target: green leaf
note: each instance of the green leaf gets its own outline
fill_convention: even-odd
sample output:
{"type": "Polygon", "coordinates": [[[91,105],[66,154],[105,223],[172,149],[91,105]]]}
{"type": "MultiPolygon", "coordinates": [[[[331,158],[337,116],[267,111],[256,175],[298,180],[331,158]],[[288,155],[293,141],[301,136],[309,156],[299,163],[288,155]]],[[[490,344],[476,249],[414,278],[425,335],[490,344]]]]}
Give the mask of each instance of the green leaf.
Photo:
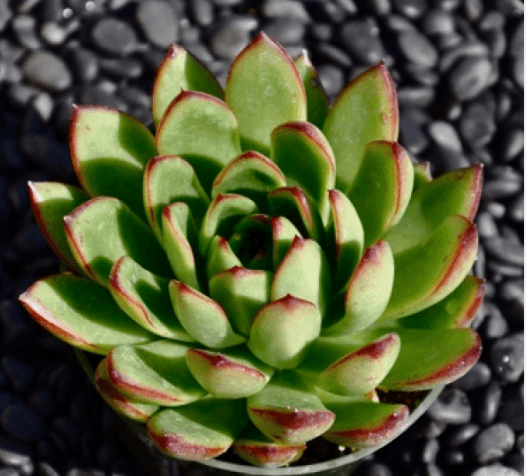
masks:
{"type": "Polygon", "coordinates": [[[306,355],[309,346],[319,335],[321,324],[321,315],[313,303],[288,295],[280,299],[270,302],[262,307],[253,321],[248,342],[249,349],[263,362],[280,369],[288,369],[296,367],[306,355]]]}
{"type": "Polygon", "coordinates": [[[363,160],[357,173],[355,182],[350,189],[348,195],[356,210],[364,227],[365,241],[365,246],[369,246],[374,242],[379,239],[401,219],[406,209],[410,199],[413,187],[413,167],[406,151],[397,142],[377,141],[369,144],[365,147],[363,160]]]}
{"type": "Polygon", "coordinates": [[[202,256],[206,256],[208,248],[212,239],[215,235],[226,236],[231,232],[232,228],[239,220],[245,216],[257,213],[258,211],[257,205],[250,199],[241,195],[233,194],[219,194],[213,200],[207,211],[200,230],[199,237],[199,249],[202,256]]]}
{"type": "Polygon", "coordinates": [[[275,271],[286,255],[295,237],[303,238],[301,234],[295,226],[286,218],[282,216],[271,217],[271,224],[273,240],[272,250],[273,256],[273,268],[275,271]]]}
{"type": "Polygon", "coordinates": [[[157,154],[153,136],[147,128],[130,115],[101,106],[75,106],[72,112],[69,133],[69,142],[72,161],[76,174],[83,188],[92,196],[111,196],[120,199],[142,218],[145,214],[142,200],[143,170],[148,161],[157,154]]]}
{"type": "Polygon", "coordinates": [[[484,280],[471,275],[468,275],[456,289],[445,298],[424,310],[404,318],[400,319],[399,324],[404,327],[418,329],[439,329],[468,327],[475,317],[484,299],[484,280]]]}
{"type": "Polygon", "coordinates": [[[162,214],[162,241],[169,261],[176,278],[194,288],[200,291],[198,272],[200,268],[199,255],[195,256],[194,250],[198,250],[198,234],[196,225],[189,206],[187,203],[177,202],[163,208],[162,214]]]}
{"type": "Polygon", "coordinates": [[[132,319],[147,330],[153,333],[163,337],[189,342],[193,341],[189,334],[184,330],[173,311],[168,290],[169,279],[159,277],[143,268],[132,259],[127,256],[122,256],[115,263],[111,271],[109,281],[109,289],[115,301],[124,312],[132,319]]]}
{"type": "Polygon", "coordinates": [[[328,255],[329,262],[333,263],[333,269],[335,269],[333,286],[336,293],[348,282],[362,255],[364,244],[364,232],[363,227],[355,208],[349,199],[339,190],[333,189],[328,192],[330,208],[331,213],[328,228],[327,235],[331,245],[326,248],[334,251],[334,255],[328,255]]]}
{"type": "Polygon", "coordinates": [[[261,307],[269,301],[270,297],[270,288],[272,277],[270,272],[262,270],[251,270],[237,266],[214,275],[211,279],[209,284],[210,290],[210,296],[222,306],[228,316],[235,330],[244,335],[248,335],[255,316],[261,307]]]}
{"type": "Polygon", "coordinates": [[[175,406],[184,405],[197,400],[205,396],[207,391],[201,388],[188,369],[185,357],[190,345],[168,340],[161,340],[143,345],[125,345],[114,348],[107,356],[107,367],[109,381],[118,391],[129,398],[165,406],[175,406]]]}
{"type": "Polygon", "coordinates": [[[318,243],[313,240],[295,237],[285,257],[275,272],[271,287],[271,299],[274,300],[289,295],[314,303],[323,317],[325,315],[331,288],[331,276],[328,262],[323,250],[318,243]]]}
{"type": "Polygon", "coordinates": [[[191,90],[204,92],[222,99],[223,95],[222,89],[216,79],[194,56],[189,53],[181,46],[172,44],[163,60],[157,70],[153,85],[152,94],[152,111],[155,124],[159,123],[166,110],[174,98],[183,90],[191,90]]]}
{"type": "Polygon", "coordinates": [[[477,230],[474,224],[464,217],[456,215],[445,220],[436,230],[427,241],[419,245],[394,255],[395,269],[395,275],[393,289],[389,303],[384,314],[385,318],[403,317],[420,311],[429,307],[443,299],[459,285],[469,272],[476,258],[478,242],[477,230]]]}
{"type": "Polygon", "coordinates": [[[172,280],[169,285],[170,299],[171,297],[173,307],[182,325],[188,333],[199,342],[208,347],[215,348],[225,348],[240,344],[244,342],[245,338],[234,332],[224,311],[218,303],[207,296],[181,282],[172,280]]]}
{"type": "Polygon", "coordinates": [[[384,241],[378,241],[372,246],[367,248],[361,260],[355,269],[345,289],[344,300],[344,313],[341,319],[335,322],[333,321],[339,317],[337,313],[329,313],[323,334],[327,335],[348,334],[368,327],[382,315],[388,304],[393,286],[396,269],[392,253],[388,244],[384,241]]]}
{"type": "Polygon", "coordinates": [[[228,241],[224,238],[216,235],[212,240],[208,250],[206,269],[207,278],[210,279],[217,274],[237,266],[237,267],[241,267],[242,263],[232,249],[228,241]]]}
{"type": "Polygon", "coordinates": [[[328,190],[334,188],[336,175],[334,154],[327,140],[316,126],[307,122],[290,122],[277,126],[271,133],[271,158],[283,172],[287,180],[287,185],[300,187],[313,198],[319,208],[322,219],[328,217],[328,190]]]}
{"type": "Polygon", "coordinates": [[[285,177],[279,168],[273,162],[263,155],[253,151],[246,151],[231,162],[219,173],[214,181],[212,188],[212,196],[214,199],[217,195],[227,193],[236,193],[248,197],[258,204],[259,207],[266,205],[267,199],[267,192],[286,185],[285,177]]]}
{"type": "Polygon", "coordinates": [[[28,181],[28,190],[33,212],[41,232],[50,246],[56,254],[62,261],[66,262],[69,267],[80,272],[79,268],[67,242],[64,226],[63,217],[71,212],[77,207],[88,200],[89,198],[81,189],[72,186],[54,182],[34,182],[28,181]]]}
{"type": "Polygon", "coordinates": [[[261,432],[273,440],[290,444],[300,444],[313,439],[322,434],[332,425],[335,415],[326,409],[317,395],[305,383],[301,378],[292,372],[286,371],[276,373],[269,383],[257,394],[249,398],[247,406],[250,419],[261,432]]]}
{"type": "Polygon", "coordinates": [[[277,442],[269,438],[259,431],[253,424],[249,424],[235,441],[232,447],[234,453],[251,464],[262,467],[273,468],[288,465],[298,460],[306,449],[306,445],[301,443],[293,445],[277,442]]]}
{"type": "Polygon", "coordinates": [[[160,407],[155,404],[140,402],[131,399],[120,392],[113,386],[109,380],[107,366],[107,360],[103,359],[99,364],[95,373],[95,387],[106,403],[118,413],[132,420],[140,422],[146,422],[160,407]]]}
{"type": "Polygon", "coordinates": [[[262,32],[239,54],[231,66],[228,77],[225,92],[225,100],[238,118],[243,150],[253,149],[268,156],[270,146],[270,134],[275,127],[285,122],[296,120],[306,121],[306,96],[303,82],[298,73],[291,58],[285,50],[262,32]]]}
{"type": "Polygon", "coordinates": [[[162,215],[164,207],[175,202],[184,202],[190,207],[194,219],[200,224],[210,201],[200,184],[198,179],[191,165],[183,159],[177,156],[158,156],[149,161],[146,167],[143,186],[144,202],[147,218],[158,238],[162,243],[162,215]]]}
{"type": "Polygon", "coordinates": [[[245,400],[230,400],[206,398],[190,404],[176,408],[164,409],[154,415],[147,423],[147,433],[158,449],[169,456],[185,460],[200,461],[208,460],[226,452],[248,422],[245,400]]]}
{"type": "Polygon", "coordinates": [[[129,256],[142,266],[155,274],[163,276],[171,276],[172,272],[168,264],[165,253],[150,228],[140,219],[122,202],[116,198],[104,197],[96,197],[78,207],[70,214],[64,217],[64,221],[67,240],[78,264],[86,274],[101,284],[107,286],[111,269],[117,259],[124,255],[129,256]]]}
{"type": "Polygon", "coordinates": [[[179,94],[166,111],[158,127],[156,137],[156,144],[160,154],[179,155],[188,161],[192,166],[205,190],[209,192],[213,181],[220,170],[232,160],[241,153],[237,118],[225,103],[213,96],[207,94],[190,91],[184,91],[179,94]]]}
{"type": "MultiPolygon", "coordinates": [[[[401,349],[398,359],[384,381],[380,384],[380,388],[392,390],[411,391],[426,390],[440,384],[449,383],[459,378],[470,370],[479,358],[482,350],[481,339],[475,331],[469,328],[461,329],[419,330],[397,328],[396,331],[401,340],[401,349]]],[[[378,332],[386,331],[379,328],[378,332]]]]}
{"type": "Polygon", "coordinates": [[[265,386],[274,373],[274,369],[255,358],[246,347],[236,347],[220,353],[204,349],[188,349],[186,356],[187,366],[201,386],[216,397],[234,399],[247,397],[257,393],[265,386]]]}
{"type": "Polygon", "coordinates": [[[318,127],[322,127],[329,110],[328,99],[320,80],[316,69],[311,62],[305,49],[299,56],[295,58],[294,63],[303,82],[306,93],[307,103],[307,120],[318,127]]]}
{"type": "Polygon", "coordinates": [[[130,320],[126,314],[115,303],[109,291],[91,280],[67,274],[50,276],[35,283],[18,298],[33,318],[47,330],[62,340],[74,346],[87,351],[104,355],[112,348],[117,345],[147,342],[155,338],[155,336],[130,320]]]}
{"type": "Polygon", "coordinates": [[[473,222],[481,196],[482,184],[482,165],[476,165],[472,167],[451,171],[432,181],[420,187],[414,194],[401,221],[387,234],[385,238],[391,246],[395,254],[425,242],[434,231],[451,215],[460,215],[473,222]]]}
{"type": "Polygon", "coordinates": [[[322,130],[332,147],[336,159],[337,181],[337,188],[346,193],[353,186],[362,162],[366,145],[373,141],[379,140],[396,141],[398,135],[399,119],[398,104],[395,87],[391,77],[383,61],[363,73],[348,84],[339,94],[329,113],[322,130]]]}
{"type": "Polygon", "coordinates": [[[419,189],[433,180],[431,173],[430,162],[425,162],[418,164],[413,164],[414,175],[413,194],[419,189]]]}

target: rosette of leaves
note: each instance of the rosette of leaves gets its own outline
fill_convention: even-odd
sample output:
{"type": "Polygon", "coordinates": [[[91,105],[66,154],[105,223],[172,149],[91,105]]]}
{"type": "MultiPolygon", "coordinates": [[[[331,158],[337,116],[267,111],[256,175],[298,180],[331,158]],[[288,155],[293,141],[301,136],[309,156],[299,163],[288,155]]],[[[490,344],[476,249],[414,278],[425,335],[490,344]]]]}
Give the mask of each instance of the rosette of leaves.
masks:
{"type": "Polygon", "coordinates": [[[57,183],[29,183],[32,205],[43,234],[70,270],[35,282],[20,298],[27,311],[46,329],[77,348],[103,356],[94,375],[97,390],[116,411],[141,423],[157,447],[168,455],[191,460],[211,459],[232,448],[241,458],[256,465],[279,466],[298,460],[309,441],[319,436],[354,449],[375,446],[398,434],[409,414],[408,407],[387,398],[393,393],[425,390],[460,377],[472,367],[481,353],[481,339],[469,326],[483,298],[483,282],[468,274],[477,254],[477,233],[473,220],[481,194],[482,166],[452,171],[432,180],[428,164],[414,165],[397,141],[399,116],[395,86],[383,62],[363,73],[347,85],[331,106],[305,53],[293,61],[281,46],[261,33],[240,53],[231,66],[225,90],[199,62],[179,46],[172,46],[159,68],[153,87],[154,132],[125,113],[99,106],[75,107],[70,124],[70,152],[81,188],[57,183]]]}

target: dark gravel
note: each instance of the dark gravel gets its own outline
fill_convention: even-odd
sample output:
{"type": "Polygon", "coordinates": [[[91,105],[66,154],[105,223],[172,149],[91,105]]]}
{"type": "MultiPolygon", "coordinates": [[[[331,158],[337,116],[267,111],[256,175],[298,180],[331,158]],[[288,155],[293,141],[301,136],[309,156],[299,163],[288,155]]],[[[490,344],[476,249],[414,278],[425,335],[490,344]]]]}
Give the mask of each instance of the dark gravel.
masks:
{"type": "MultiPolygon", "coordinates": [[[[75,181],[66,146],[67,127],[72,104],[99,103],[126,111],[148,124],[151,120],[149,93],[154,72],[171,41],[181,42],[225,82],[229,62],[261,28],[282,42],[293,56],[308,48],[331,98],[354,76],[383,58],[397,83],[401,108],[400,140],[416,161],[431,160],[434,174],[480,162],[484,163],[485,186],[477,222],[480,233],[480,250],[473,272],[486,279],[486,301],[473,323],[483,337],[484,351],[480,362],[464,377],[446,389],[424,417],[402,436],[367,460],[357,474],[363,476],[523,476],[524,389],[523,385],[524,313],[524,120],[524,4],[518,0],[35,0],[0,0],[0,269],[0,476],[131,476],[145,474],[135,459],[136,451],[125,446],[114,414],[105,406],[82,373],[70,349],[40,329],[21,308],[16,297],[38,278],[57,272],[59,264],[39,234],[29,207],[26,185],[28,180],[75,181]]],[[[155,473],[168,476],[203,474],[199,466],[161,463],[155,473]]]]}

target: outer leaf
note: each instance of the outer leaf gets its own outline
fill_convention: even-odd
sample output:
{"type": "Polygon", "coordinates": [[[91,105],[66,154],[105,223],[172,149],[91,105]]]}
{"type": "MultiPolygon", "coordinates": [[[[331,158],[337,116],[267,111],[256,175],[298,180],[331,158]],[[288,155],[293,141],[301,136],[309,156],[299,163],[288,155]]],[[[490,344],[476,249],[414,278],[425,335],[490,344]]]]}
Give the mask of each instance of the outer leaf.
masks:
{"type": "Polygon", "coordinates": [[[78,266],[68,244],[64,228],[63,217],[71,212],[77,207],[90,198],[79,188],[59,183],[51,182],[28,182],[28,187],[29,195],[33,212],[41,232],[50,246],[60,259],[66,262],[70,268],[80,271],[78,266]]]}
{"type": "Polygon", "coordinates": [[[147,434],[161,451],[169,456],[187,460],[200,461],[211,459],[227,451],[248,421],[246,410],[246,403],[242,400],[228,400],[207,398],[182,407],[165,409],[154,415],[147,423],[147,434]]]}
{"type": "Polygon", "coordinates": [[[183,159],[177,156],[158,156],[148,162],[144,175],[144,182],[143,186],[144,202],[147,218],[155,233],[162,242],[162,215],[164,207],[175,202],[184,202],[190,207],[194,219],[200,224],[208,206],[209,200],[200,183],[191,165],[183,159]]]}
{"type": "Polygon", "coordinates": [[[254,425],[250,424],[235,441],[233,445],[233,452],[244,460],[254,465],[269,468],[282,466],[290,464],[298,460],[302,455],[306,448],[306,444],[301,444],[291,445],[277,442],[263,435],[254,425]]]}
{"type": "Polygon", "coordinates": [[[209,280],[215,275],[222,272],[237,266],[237,267],[241,267],[242,263],[233,251],[228,241],[224,238],[216,235],[212,240],[208,252],[206,270],[207,276],[209,280]]]}
{"type": "Polygon", "coordinates": [[[345,192],[349,190],[355,181],[362,162],[365,146],[372,141],[385,140],[393,142],[397,140],[399,123],[398,103],[394,84],[385,65],[381,62],[363,73],[348,84],[340,93],[331,109],[323,126],[323,132],[331,145],[336,158],[337,174],[337,188],[345,192]]]}
{"type": "Polygon", "coordinates": [[[274,373],[274,369],[255,358],[245,347],[238,347],[219,353],[203,349],[191,349],[187,351],[186,358],[188,367],[201,386],[216,397],[234,399],[246,397],[259,392],[267,383],[274,373]]]}
{"type": "Polygon", "coordinates": [[[413,167],[406,151],[397,142],[377,141],[369,144],[365,147],[363,161],[348,195],[356,210],[364,227],[365,245],[368,246],[380,238],[400,220],[406,209],[410,199],[413,187],[413,167]]]}
{"type": "Polygon", "coordinates": [[[283,259],[286,255],[295,237],[303,238],[301,234],[293,224],[286,218],[281,216],[271,218],[271,225],[273,237],[273,245],[272,249],[273,257],[273,267],[275,271],[283,259]]]}
{"type": "Polygon", "coordinates": [[[109,291],[91,280],[66,274],[53,276],[37,281],[19,297],[20,301],[33,318],[47,330],[62,340],[74,346],[84,350],[104,355],[116,345],[148,342],[156,337],[133,322],[126,315],[115,303],[109,291]]]}
{"type": "Polygon", "coordinates": [[[323,317],[324,316],[330,294],[331,284],[331,277],[328,262],[320,245],[313,240],[295,237],[285,257],[276,271],[272,282],[270,294],[272,301],[290,295],[314,303],[323,317]]]}
{"type": "Polygon", "coordinates": [[[101,106],[77,106],[73,108],[70,123],[69,140],[72,162],[81,186],[92,196],[105,195],[115,197],[123,201],[140,217],[144,217],[144,207],[142,201],[142,176],[145,165],[157,152],[152,134],[147,128],[130,115],[101,106]]]}
{"type": "MultiPolygon", "coordinates": [[[[413,391],[429,389],[437,385],[454,381],[469,371],[479,358],[482,350],[481,339],[475,331],[469,328],[463,329],[428,330],[417,330],[396,328],[401,340],[401,349],[399,357],[391,370],[379,387],[392,390],[413,391]]],[[[377,332],[383,332],[380,328],[377,332]]]]}
{"type": "Polygon", "coordinates": [[[445,174],[421,187],[415,192],[402,219],[387,235],[386,239],[390,244],[395,254],[420,244],[429,238],[430,234],[450,216],[455,214],[464,216],[472,222],[476,213],[480,199],[482,187],[482,165],[476,165],[470,168],[456,170],[445,174]]]}
{"type": "Polygon", "coordinates": [[[186,159],[194,168],[205,190],[210,191],[212,182],[219,171],[241,152],[237,118],[225,103],[213,96],[207,94],[190,91],[183,91],[172,102],[166,111],[158,127],[156,137],[156,144],[161,154],[178,155],[186,159]]]}
{"type": "Polygon", "coordinates": [[[231,66],[226,84],[225,99],[238,118],[243,150],[253,149],[267,155],[270,148],[270,133],[277,126],[285,122],[296,120],[302,121],[306,120],[306,96],[303,82],[290,57],[282,47],[268,37],[262,32],[240,53],[231,66]]]}
{"type": "Polygon", "coordinates": [[[236,266],[214,275],[210,281],[210,296],[221,305],[229,317],[234,329],[244,335],[248,335],[255,316],[261,307],[269,301],[270,297],[270,288],[272,276],[270,272],[262,270],[251,270],[236,266]]]}
{"type": "Polygon", "coordinates": [[[172,100],[183,90],[188,90],[199,91],[213,95],[221,99],[224,95],[221,87],[214,76],[192,55],[186,51],[182,46],[172,44],[157,70],[153,85],[152,94],[152,113],[155,124],[158,124],[172,100]]]}
{"type": "Polygon", "coordinates": [[[108,404],[117,412],[122,415],[135,421],[144,422],[159,409],[158,405],[147,403],[134,401],[121,393],[109,382],[107,367],[107,360],[103,359],[98,366],[95,373],[95,386],[99,393],[108,404]]]}
{"type": "Polygon", "coordinates": [[[132,346],[128,345],[115,347],[107,356],[107,367],[109,381],[118,391],[132,399],[167,406],[175,406],[184,405],[197,400],[205,396],[206,392],[195,380],[186,365],[185,354],[190,347],[185,344],[167,340],[160,340],[148,344],[132,346]]]}
{"type": "Polygon", "coordinates": [[[68,242],[78,264],[86,274],[107,287],[111,269],[116,260],[124,255],[128,255],[143,267],[156,274],[163,276],[168,276],[172,274],[167,262],[165,253],[149,227],[141,220],[122,202],[116,198],[104,197],[97,197],[76,208],[72,213],[64,217],[66,235],[68,242]]]}
{"type": "Polygon", "coordinates": [[[234,332],[224,311],[219,304],[203,294],[178,281],[172,280],[169,285],[169,289],[170,295],[174,309],[182,325],[188,333],[195,339],[205,345],[212,348],[223,348],[232,346],[243,343],[245,339],[234,332]]]}
{"type": "Polygon", "coordinates": [[[468,327],[474,318],[484,299],[484,281],[474,276],[468,275],[456,289],[444,299],[424,310],[399,320],[399,324],[404,327],[418,329],[434,329],[457,328],[468,327]]]}
{"type": "Polygon", "coordinates": [[[290,444],[300,444],[310,440],[322,434],[332,425],[335,415],[326,409],[314,392],[296,375],[291,372],[278,372],[262,391],[248,399],[248,411],[250,419],[261,432],[273,440],[290,444]]]}
{"type": "Polygon", "coordinates": [[[293,61],[303,82],[305,88],[307,100],[307,120],[320,128],[322,127],[328,112],[329,107],[328,103],[328,99],[315,68],[311,62],[307,52],[305,50],[293,61]]]}
{"type": "Polygon", "coordinates": [[[420,188],[433,180],[431,175],[430,162],[425,162],[418,164],[413,164],[414,176],[413,194],[420,188]]]}
{"type": "Polygon", "coordinates": [[[321,324],[321,317],[319,311],[313,303],[288,295],[280,299],[269,303],[260,309],[254,320],[247,345],[254,355],[264,362],[279,369],[287,369],[296,367],[306,355],[309,346],[319,335],[321,324]]]}
{"type": "MultiPolygon", "coordinates": [[[[384,241],[379,241],[366,250],[360,262],[353,273],[345,289],[344,302],[344,316],[338,321],[333,323],[332,315],[328,315],[327,327],[323,335],[348,334],[366,328],[379,318],[385,310],[390,298],[396,270],[394,259],[388,244],[384,241]]],[[[335,318],[339,316],[334,313],[335,318]]]]}
{"type": "Polygon", "coordinates": [[[456,215],[444,221],[425,243],[395,255],[395,278],[390,301],[383,317],[403,317],[425,309],[440,301],[455,289],[467,275],[475,260],[477,251],[478,239],[476,226],[464,217],[456,215]]]}
{"type": "Polygon", "coordinates": [[[143,268],[130,258],[122,255],[115,263],[111,271],[109,279],[109,289],[115,301],[124,312],[132,319],[147,330],[157,335],[188,342],[194,341],[184,329],[173,312],[168,289],[169,280],[155,275],[143,268]]]}

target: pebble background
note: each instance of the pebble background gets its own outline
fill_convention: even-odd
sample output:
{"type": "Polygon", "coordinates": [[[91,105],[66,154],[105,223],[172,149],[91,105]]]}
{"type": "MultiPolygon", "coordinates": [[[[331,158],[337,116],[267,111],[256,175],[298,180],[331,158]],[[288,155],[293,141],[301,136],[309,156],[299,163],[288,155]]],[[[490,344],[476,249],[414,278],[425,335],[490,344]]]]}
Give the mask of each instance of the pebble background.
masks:
{"type": "MultiPolygon", "coordinates": [[[[26,186],[27,180],[54,180],[75,183],[65,139],[72,104],[97,103],[127,111],[146,123],[151,123],[149,92],[153,74],[170,42],[182,43],[225,82],[228,63],[261,28],[284,45],[294,57],[307,47],[318,69],[323,84],[331,97],[352,77],[384,58],[397,84],[401,113],[400,141],[417,160],[431,160],[435,173],[480,162],[485,164],[485,183],[478,221],[481,243],[474,273],[486,279],[487,298],[474,323],[484,340],[483,358],[465,377],[445,389],[438,401],[414,427],[362,465],[359,476],[515,476],[523,474],[523,401],[524,297],[523,284],[524,158],[523,154],[524,4],[516,0],[201,0],[0,0],[0,285],[0,476],[113,476],[142,474],[116,433],[116,419],[88,383],[69,348],[36,326],[17,302],[17,296],[38,278],[57,272],[58,262],[41,236],[30,211],[26,186]]],[[[174,465],[172,475],[201,473],[174,465]]]]}

